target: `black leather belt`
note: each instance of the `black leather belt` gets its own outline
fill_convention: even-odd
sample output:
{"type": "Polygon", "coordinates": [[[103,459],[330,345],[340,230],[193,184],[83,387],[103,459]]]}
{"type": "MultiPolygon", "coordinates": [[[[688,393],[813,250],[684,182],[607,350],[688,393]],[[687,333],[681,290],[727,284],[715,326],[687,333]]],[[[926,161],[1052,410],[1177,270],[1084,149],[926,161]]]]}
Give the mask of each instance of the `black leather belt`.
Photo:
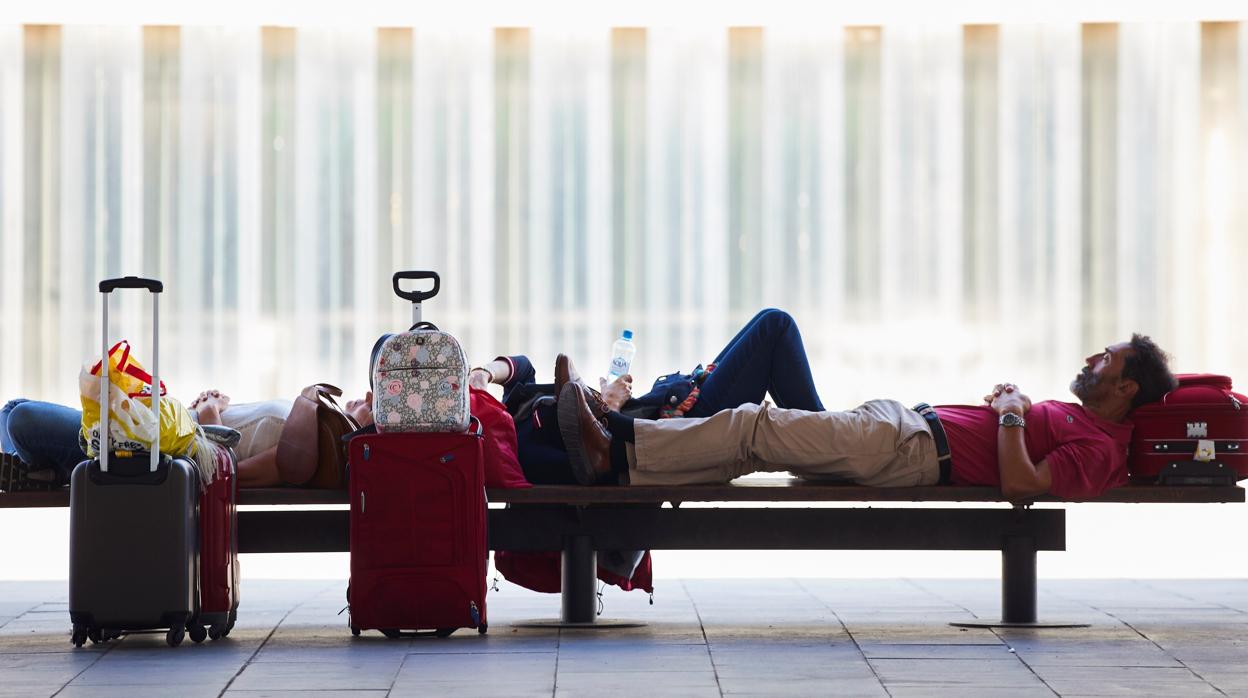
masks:
{"type": "Polygon", "coordinates": [[[951,485],[952,460],[947,438],[935,408],[926,403],[920,403],[914,406],[913,410],[925,418],[929,424],[937,453],[939,469],[939,485],[951,485]]]}

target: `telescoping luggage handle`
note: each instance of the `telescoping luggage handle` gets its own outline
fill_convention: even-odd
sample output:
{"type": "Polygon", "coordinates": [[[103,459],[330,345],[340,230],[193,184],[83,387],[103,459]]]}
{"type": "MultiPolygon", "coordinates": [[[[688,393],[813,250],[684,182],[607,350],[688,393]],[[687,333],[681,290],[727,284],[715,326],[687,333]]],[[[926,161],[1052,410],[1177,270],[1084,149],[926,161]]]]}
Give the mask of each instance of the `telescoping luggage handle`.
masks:
{"type": "Polygon", "coordinates": [[[413,303],[413,325],[421,323],[421,303],[437,295],[440,289],[440,277],[438,273],[431,271],[416,271],[400,271],[395,273],[392,278],[392,286],[396,295],[413,303]],[[405,291],[400,288],[400,280],[433,280],[433,287],[426,291],[405,291]]]}
{"type": "Polygon", "coordinates": [[[100,393],[101,419],[100,426],[100,472],[107,472],[110,452],[109,433],[109,409],[108,392],[110,385],[108,378],[109,356],[109,343],[108,302],[110,293],[118,289],[146,289],[152,294],[153,314],[153,355],[152,380],[149,388],[152,402],[151,406],[157,427],[151,450],[150,472],[157,472],[160,455],[160,396],[158,327],[159,321],[158,300],[164,284],[158,280],[128,276],[121,278],[109,279],[99,282],[99,289],[102,295],[102,351],[100,393]]]}

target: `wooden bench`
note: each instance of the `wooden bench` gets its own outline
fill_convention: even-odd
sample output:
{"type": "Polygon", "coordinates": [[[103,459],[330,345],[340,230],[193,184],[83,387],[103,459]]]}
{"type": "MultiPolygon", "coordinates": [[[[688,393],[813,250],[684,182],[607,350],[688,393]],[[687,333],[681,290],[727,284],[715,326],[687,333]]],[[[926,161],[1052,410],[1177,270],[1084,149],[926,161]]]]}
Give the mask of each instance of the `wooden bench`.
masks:
{"type": "MultiPolygon", "coordinates": [[[[489,547],[498,551],[563,551],[561,623],[576,626],[593,625],[596,614],[596,550],[667,549],[740,550],[999,550],[1002,555],[1002,619],[978,625],[1038,626],[1036,558],[1036,552],[1065,550],[1065,508],[1007,504],[998,489],[985,487],[946,487],[878,488],[811,482],[788,478],[746,478],[727,485],[670,487],[618,487],[536,486],[530,489],[488,490],[489,502],[509,506],[489,509],[489,547]],[[899,502],[973,503],[982,506],[927,508],[887,506],[899,502]],[[857,507],[795,506],[771,507],[771,503],[812,504],[863,502],[857,507]],[[740,503],[731,507],[682,507],[692,503],[740,503]]],[[[348,552],[348,511],[342,506],[326,510],[323,505],[347,505],[347,492],[288,488],[239,491],[239,548],[244,553],[348,552]],[[256,510],[250,506],[280,507],[256,510]]],[[[1092,502],[1123,503],[1244,503],[1243,487],[1133,485],[1109,491],[1092,502]]],[[[68,507],[68,491],[45,493],[0,493],[0,508],[68,507]]],[[[1035,499],[1035,503],[1063,502],[1050,496],[1035,499]]]]}

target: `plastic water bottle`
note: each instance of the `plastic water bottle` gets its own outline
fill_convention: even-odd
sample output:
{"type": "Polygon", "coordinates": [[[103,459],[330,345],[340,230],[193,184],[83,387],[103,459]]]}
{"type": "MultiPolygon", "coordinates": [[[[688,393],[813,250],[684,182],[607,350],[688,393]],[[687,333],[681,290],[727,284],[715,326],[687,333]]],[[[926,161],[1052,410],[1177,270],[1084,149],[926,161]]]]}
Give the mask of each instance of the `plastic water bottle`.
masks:
{"type": "Polygon", "coordinates": [[[636,347],[632,340],[633,334],[631,330],[625,329],[619,339],[613,344],[611,364],[606,378],[609,383],[630,372],[631,364],[636,352],[636,347]]]}

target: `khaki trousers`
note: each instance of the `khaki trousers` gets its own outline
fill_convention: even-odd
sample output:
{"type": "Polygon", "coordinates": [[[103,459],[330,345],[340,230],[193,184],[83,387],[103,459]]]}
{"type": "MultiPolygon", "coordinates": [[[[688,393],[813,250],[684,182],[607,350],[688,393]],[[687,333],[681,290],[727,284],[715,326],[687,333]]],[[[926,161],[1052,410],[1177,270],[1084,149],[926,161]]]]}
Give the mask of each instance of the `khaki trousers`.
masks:
{"type": "Polygon", "coordinates": [[[933,485],[939,481],[939,465],[930,429],[923,416],[893,400],[873,400],[847,412],[811,412],[748,404],[707,417],[635,421],[635,443],[628,448],[631,485],[721,484],[753,472],[790,472],[801,478],[843,480],[864,485],[883,487],[933,485]]]}

